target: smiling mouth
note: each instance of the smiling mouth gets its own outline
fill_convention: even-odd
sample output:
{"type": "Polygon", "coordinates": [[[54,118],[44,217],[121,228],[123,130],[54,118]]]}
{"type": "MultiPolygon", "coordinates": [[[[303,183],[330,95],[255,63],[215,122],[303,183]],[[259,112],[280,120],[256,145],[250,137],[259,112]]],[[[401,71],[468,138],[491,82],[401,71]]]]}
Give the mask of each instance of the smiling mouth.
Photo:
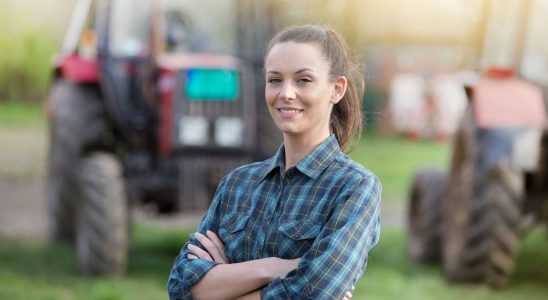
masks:
{"type": "Polygon", "coordinates": [[[296,113],[301,112],[304,110],[302,109],[288,109],[278,108],[277,110],[282,113],[296,113]]]}
{"type": "Polygon", "coordinates": [[[295,116],[300,113],[304,111],[303,109],[292,109],[278,108],[277,110],[279,111],[282,117],[291,117],[295,116]]]}

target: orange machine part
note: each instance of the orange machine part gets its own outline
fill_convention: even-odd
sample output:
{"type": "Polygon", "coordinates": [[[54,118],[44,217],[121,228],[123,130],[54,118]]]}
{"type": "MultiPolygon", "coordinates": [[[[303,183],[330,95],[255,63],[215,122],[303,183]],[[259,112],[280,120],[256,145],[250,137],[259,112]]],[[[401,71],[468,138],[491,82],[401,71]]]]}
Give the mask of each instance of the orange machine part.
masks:
{"type": "Polygon", "coordinates": [[[473,106],[477,123],[480,128],[505,128],[514,127],[541,128],[545,126],[546,116],[542,93],[540,88],[528,82],[514,78],[484,78],[477,81],[473,88],[473,106]]]}

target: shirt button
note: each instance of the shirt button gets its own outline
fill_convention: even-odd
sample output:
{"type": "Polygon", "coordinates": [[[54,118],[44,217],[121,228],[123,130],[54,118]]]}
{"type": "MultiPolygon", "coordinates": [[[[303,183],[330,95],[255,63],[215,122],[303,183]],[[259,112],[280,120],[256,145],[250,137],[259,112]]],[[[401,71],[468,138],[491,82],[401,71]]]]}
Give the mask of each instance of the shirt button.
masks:
{"type": "Polygon", "coordinates": [[[266,221],[269,222],[270,222],[271,218],[270,214],[269,216],[268,214],[265,218],[266,221]]]}
{"type": "Polygon", "coordinates": [[[259,256],[261,251],[258,247],[256,250],[256,255],[259,256]]]}
{"type": "Polygon", "coordinates": [[[312,286],[311,284],[307,284],[305,287],[305,292],[309,294],[310,296],[312,293],[312,286]]]}

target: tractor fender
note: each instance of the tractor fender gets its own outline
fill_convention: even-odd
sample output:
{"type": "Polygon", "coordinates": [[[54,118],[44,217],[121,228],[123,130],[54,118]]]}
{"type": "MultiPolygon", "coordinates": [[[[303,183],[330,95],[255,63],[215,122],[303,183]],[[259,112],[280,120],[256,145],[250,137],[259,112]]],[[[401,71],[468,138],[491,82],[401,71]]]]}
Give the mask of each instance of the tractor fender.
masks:
{"type": "Polygon", "coordinates": [[[78,83],[98,83],[100,79],[99,65],[99,61],[96,57],[89,59],[83,58],[76,54],[70,54],[68,55],[62,55],[55,59],[55,74],[60,77],[68,81],[78,83]]]}
{"type": "Polygon", "coordinates": [[[519,79],[511,78],[483,78],[478,80],[474,85],[472,89],[472,105],[477,126],[481,128],[543,128],[546,123],[545,105],[543,100],[542,91],[539,87],[531,83],[519,79]]]}

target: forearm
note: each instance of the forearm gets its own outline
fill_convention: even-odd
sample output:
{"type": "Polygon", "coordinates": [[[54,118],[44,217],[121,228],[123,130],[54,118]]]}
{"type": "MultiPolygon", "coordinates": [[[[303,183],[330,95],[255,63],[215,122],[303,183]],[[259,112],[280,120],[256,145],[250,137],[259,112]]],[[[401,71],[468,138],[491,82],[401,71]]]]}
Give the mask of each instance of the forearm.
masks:
{"type": "Polygon", "coordinates": [[[252,292],[239,297],[235,298],[235,300],[260,300],[261,298],[261,290],[259,289],[252,292]]]}
{"type": "MultiPolygon", "coordinates": [[[[275,279],[277,275],[270,270],[275,269],[276,258],[264,258],[240,263],[228,264],[221,264],[214,267],[197,283],[190,289],[192,296],[198,299],[233,299],[247,294],[259,289],[270,282],[275,279]]],[[[252,298],[242,298],[245,299],[254,299],[252,298]]]]}

